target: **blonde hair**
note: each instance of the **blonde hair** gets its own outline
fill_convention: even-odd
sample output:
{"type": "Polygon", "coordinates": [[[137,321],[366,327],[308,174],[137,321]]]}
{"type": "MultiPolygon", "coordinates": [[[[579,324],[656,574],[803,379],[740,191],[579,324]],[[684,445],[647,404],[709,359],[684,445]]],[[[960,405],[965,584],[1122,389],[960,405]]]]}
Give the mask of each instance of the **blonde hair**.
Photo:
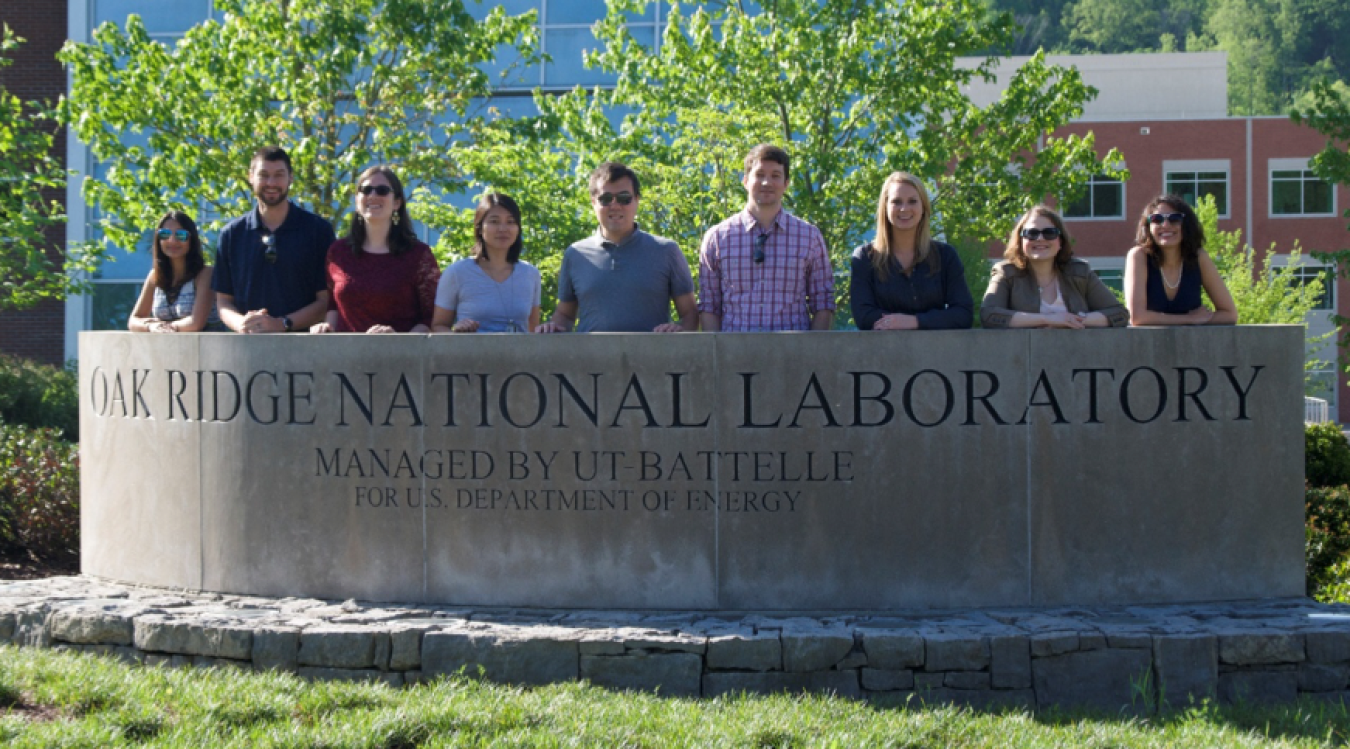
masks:
{"type": "Polygon", "coordinates": [[[932,257],[932,265],[936,265],[936,253],[930,253],[932,242],[930,229],[931,203],[926,187],[918,177],[906,172],[894,172],[888,176],[882,186],[877,208],[877,223],[876,236],[871,245],[871,260],[879,279],[883,281],[887,278],[895,250],[891,245],[890,236],[891,226],[888,215],[888,194],[893,185],[906,184],[914,188],[920,197],[923,213],[915,237],[915,265],[932,257]]]}

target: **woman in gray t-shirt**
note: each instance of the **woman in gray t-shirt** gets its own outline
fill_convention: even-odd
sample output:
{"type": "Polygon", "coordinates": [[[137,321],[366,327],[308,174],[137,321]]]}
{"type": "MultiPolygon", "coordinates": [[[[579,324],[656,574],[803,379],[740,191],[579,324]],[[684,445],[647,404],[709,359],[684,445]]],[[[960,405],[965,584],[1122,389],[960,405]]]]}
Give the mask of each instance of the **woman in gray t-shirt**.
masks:
{"type": "Polygon", "coordinates": [[[527,332],[533,330],[540,322],[541,282],[539,271],[533,266],[519,259],[523,248],[520,229],[521,213],[515,201],[508,196],[489,192],[478,204],[474,219],[475,244],[472,256],[455,262],[444,271],[438,285],[432,324],[432,332],[527,332]]]}

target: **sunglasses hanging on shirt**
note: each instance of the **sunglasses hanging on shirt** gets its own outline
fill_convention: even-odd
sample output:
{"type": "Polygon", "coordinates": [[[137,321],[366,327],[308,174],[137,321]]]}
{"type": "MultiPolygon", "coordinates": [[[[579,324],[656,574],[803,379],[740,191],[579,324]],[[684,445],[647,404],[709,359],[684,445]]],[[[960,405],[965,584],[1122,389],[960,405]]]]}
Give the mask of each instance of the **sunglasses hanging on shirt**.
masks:
{"type": "Polygon", "coordinates": [[[264,247],[264,256],[267,263],[271,264],[275,264],[277,260],[277,252],[275,244],[275,235],[270,232],[266,232],[261,235],[261,241],[264,247]]]}
{"type": "Polygon", "coordinates": [[[765,258],[765,246],[769,236],[766,232],[756,235],[755,241],[755,245],[752,257],[754,263],[758,264],[764,262],[765,258]]]}

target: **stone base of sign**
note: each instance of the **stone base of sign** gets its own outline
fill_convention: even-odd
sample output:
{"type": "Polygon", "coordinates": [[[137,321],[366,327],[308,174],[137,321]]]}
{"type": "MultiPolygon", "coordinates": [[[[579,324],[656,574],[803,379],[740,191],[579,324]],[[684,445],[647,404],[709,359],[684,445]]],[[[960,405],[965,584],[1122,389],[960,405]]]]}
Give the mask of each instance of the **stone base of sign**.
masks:
{"type": "Polygon", "coordinates": [[[892,704],[954,703],[983,709],[1068,707],[1143,714],[1190,705],[1193,699],[1212,697],[1221,702],[1286,702],[1305,694],[1350,703],[1350,608],[1297,598],[1183,605],[1045,609],[989,609],[816,616],[788,615],[445,608],[311,599],[246,597],[117,584],[82,576],[0,584],[0,643],[106,654],[143,665],[278,669],[310,679],[361,680],[400,686],[460,673],[512,684],[543,684],[583,679],[606,688],[709,697],[728,693],[817,692],[892,704]]]}

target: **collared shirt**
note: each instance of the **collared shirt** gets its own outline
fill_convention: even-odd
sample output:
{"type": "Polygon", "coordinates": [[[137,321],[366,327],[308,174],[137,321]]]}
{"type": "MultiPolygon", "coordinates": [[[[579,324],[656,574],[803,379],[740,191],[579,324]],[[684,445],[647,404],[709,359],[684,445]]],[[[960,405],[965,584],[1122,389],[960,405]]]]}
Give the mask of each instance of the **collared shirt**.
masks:
{"type": "Polygon", "coordinates": [[[688,262],[674,241],[653,235],[636,228],[630,236],[618,244],[605,240],[599,232],[575,243],[565,251],[558,277],[558,301],[577,302],[579,307],[578,332],[650,332],[657,326],[671,321],[671,300],[692,293],[694,289],[688,262]]]}
{"type": "Polygon", "coordinates": [[[719,315],[722,331],[754,331],[809,330],[812,314],[835,309],[833,275],[823,236],[815,226],[780,209],[763,242],[763,260],[755,263],[754,258],[758,236],[763,233],[747,208],[706,232],[700,251],[700,280],[699,311],[719,315]]]}
{"type": "Polygon", "coordinates": [[[237,310],[244,312],[266,309],[271,316],[278,317],[291,314],[315,301],[317,292],[328,290],[325,266],[328,249],[336,240],[332,225],[324,219],[291,203],[286,218],[274,232],[269,232],[255,209],[226,225],[220,234],[216,269],[211,280],[215,292],[232,296],[237,310]],[[264,237],[269,233],[274,237],[275,259],[268,261],[264,237]]]}

